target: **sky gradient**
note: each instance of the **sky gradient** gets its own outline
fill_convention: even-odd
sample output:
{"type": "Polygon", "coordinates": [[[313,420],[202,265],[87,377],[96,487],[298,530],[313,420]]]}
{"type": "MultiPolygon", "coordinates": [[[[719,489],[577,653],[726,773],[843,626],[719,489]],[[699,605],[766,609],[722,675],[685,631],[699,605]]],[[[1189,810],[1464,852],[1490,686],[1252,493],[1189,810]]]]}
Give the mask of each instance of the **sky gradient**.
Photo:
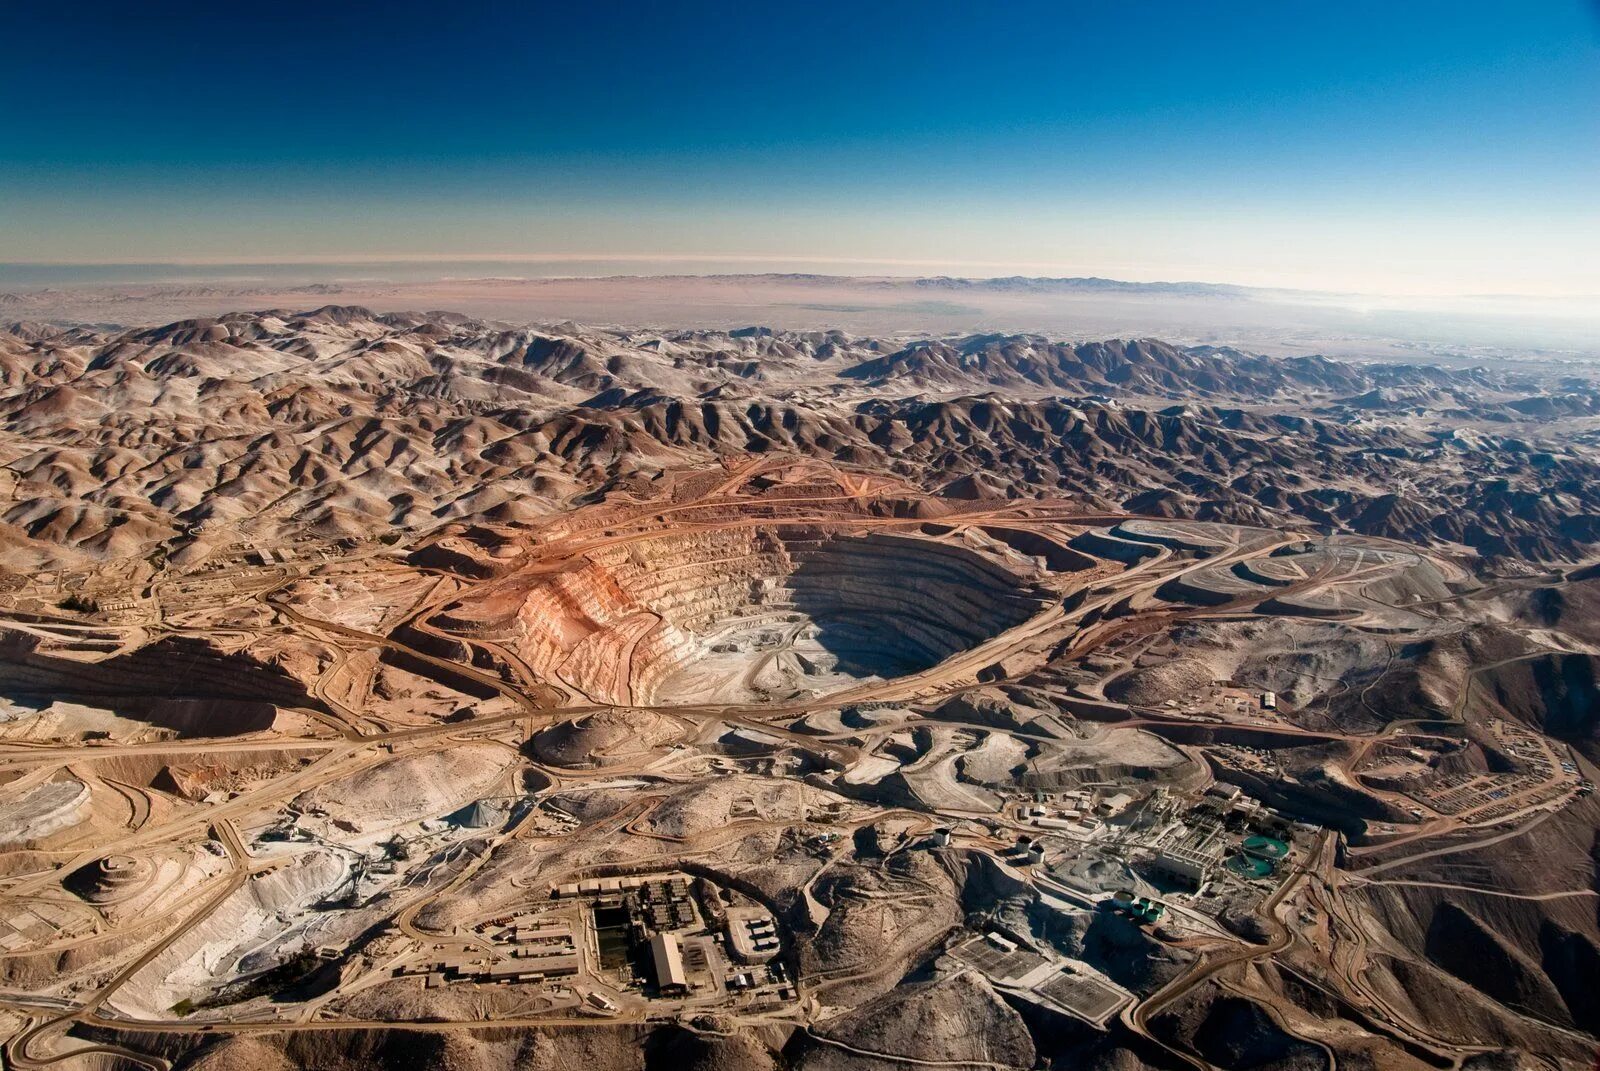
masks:
{"type": "Polygon", "coordinates": [[[1394,293],[1600,294],[1600,13],[1590,0],[1524,2],[1160,3],[587,4],[394,4],[28,4],[0,5],[0,34],[13,44],[0,71],[0,262],[249,261],[524,258],[530,269],[576,258],[680,270],[804,270],[909,274],[1088,274],[1394,293]]]}

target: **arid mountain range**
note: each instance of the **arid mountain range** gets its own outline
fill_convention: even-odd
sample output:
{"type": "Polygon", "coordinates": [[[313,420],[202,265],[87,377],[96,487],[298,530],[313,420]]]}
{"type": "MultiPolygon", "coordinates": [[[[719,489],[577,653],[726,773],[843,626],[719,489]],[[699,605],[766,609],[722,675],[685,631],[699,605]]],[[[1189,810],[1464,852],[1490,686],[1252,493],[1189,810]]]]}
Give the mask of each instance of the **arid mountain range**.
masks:
{"type": "Polygon", "coordinates": [[[471,518],[503,522],[547,513],[573,497],[650,480],[666,469],[731,453],[780,451],[893,474],[955,499],[1052,495],[1148,515],[1363,533],[1433,546],[1497,568],[1583,560],[1600,537],[1600,386],[1584,372],[1347,363],[1318,357],[1267,358],[1224,347],[1180,347],[1149,339],[1066,344],[1025,334],[911,340],[763,330],[660,332],[517,326],[447,314],[377,314],[360,307],[327,306],[310,312],[264,311],[122,330],[16,323],[0,333],[6,546],[9,560],[34,568],[131,555],[201,556],[216,533],[234,529],[259,537],[360,535],[471,518]]]}

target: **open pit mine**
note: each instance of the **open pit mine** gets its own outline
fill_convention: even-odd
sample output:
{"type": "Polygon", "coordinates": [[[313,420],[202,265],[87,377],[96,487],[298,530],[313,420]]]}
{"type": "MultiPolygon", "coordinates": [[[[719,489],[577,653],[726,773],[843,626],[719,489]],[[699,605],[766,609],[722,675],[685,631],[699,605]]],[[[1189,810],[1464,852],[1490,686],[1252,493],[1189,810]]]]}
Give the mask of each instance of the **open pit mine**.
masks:
{"type": "Polygon", "coordinates": [[[1600,805],[1595,799],[1599,574],[1581,564],[1592,532],[1527,510],[1427,513],[1374,485],[1432,452],[1481,503],[1515,499],[1523,472],[1562,475],[1567,520],[1583,509],[1583,444],[1545,447],[1531,426],[1521,454],[1412,425],[1375,427],[1355,398],[1379,380],[1486,412],[1534,386],[1451,373],[1297,363],[1266,388],[1264,359],[1149,344],[1047,349],[1037,339],[896,345],[820,336],[527,337],[469,322],[340,311],[301,319],[274,313],[103,337],[98,329],[13,328],[5,399],[6,566],[0,598],[0,1002],[6,1066],[28,1069],[885,1069],[1501,1069],[1593,1067],[1600,1025],[1600,805]],[[85,422],[89,381],[152,407],[141,434],[110,409],[85,422]],[[198,391],[232,399],[230,423],[202,426],[169,407],[198,391]],[[543,394],[549,412],[496,411],[496,385],[543,394]],[[727,400],[764,378],[783,403],[727,400]],[[1207,411],[1168,408],[1175,391],[1210,393],[1207,411]],[[1063,402],[1069,382],[1128,395],[1063,402]],[[635,393],[653,378],[697,402],[635,393]],[[965,396],[956,376],[983,376],[984,396],[965,396]]]}

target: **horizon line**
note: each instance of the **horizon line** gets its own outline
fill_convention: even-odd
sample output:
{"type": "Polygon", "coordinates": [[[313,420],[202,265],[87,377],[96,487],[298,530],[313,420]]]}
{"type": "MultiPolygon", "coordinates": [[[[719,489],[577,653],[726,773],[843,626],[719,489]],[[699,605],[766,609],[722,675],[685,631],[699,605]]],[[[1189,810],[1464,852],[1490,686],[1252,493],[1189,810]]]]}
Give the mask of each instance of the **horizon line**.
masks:
{"type": "MultiPolygon", "coordinates": [[[[466,263],[652,262],[665,264],[699,262],[774,262],[940,268],[935,274],[852,274],[774,270],[739,272],[634,273],[514,277],[523,281],[597,281],[636,278],[713,278],[717,277],[807,275],[844,280],[879,279],[893,281],[945,278],[979,282],[1007,279],[1104,281],[1146,286],[1202,286],[1309,295],[1370,298],[1574,300],[1600,300],[1600,294],[1586,292],[1468,291],[1434,292],[1327,289],[1188,278],[1133,278],[1105,274],[1055,261],[953,261],[906,258],[873,258],[844,256],[705,253],[356,253],[344,254],[267,255],[252,257],[185,257],[0,260],[0,267],[69,269],[76,268],[159,267],[179,268],[332,266],[341,265],[412,265],[466,263]],[[1005,270],[1000,275],[960,274],[960,268],[1005,270]],[[1019,268],[1070,272],[1062,275],[1030,275],[1019,268]]],[[[471,282],[475,279],[442,277],[436,281],[471,282]]],[[[483,276],[483,280],[507,277],[483,276]]],[[[377,280],[335,280],[354,282],[377,280]]]]}

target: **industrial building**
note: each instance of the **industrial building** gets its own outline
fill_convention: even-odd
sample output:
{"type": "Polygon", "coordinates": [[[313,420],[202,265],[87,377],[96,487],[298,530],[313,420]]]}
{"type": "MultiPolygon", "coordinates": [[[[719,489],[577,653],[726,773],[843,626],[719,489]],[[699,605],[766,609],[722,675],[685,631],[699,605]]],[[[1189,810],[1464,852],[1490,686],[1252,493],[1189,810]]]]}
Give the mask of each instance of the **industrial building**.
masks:
{"type": "Polygon", "coordinates": [[[745,963],[766,963],[776,956],[781,947],[775,921],[765,911],[751,908],[731,908],[727,913],[726,921],[729,947],[736,958],[745,963]]]}
{"type": "Polygon", "coordinates": [[[1208,843],[1200,846],[1192,846],[1177,844],[1163,846],[1157,850],[1152,865],[1156,871],[1192,889],[1198,889],[1212,879],[1221,863],[1223,853],[1221,844],[1208,843]]]}
{"type": "Polygon", "coordinates": [[[1127,809],[1136,800],[1135,796],[1127,792],[1118,791],[1106,795],[1099,803],[1096,808],[1097,813],[1104,817],[1115,816],[1127,809]]]}
{"type": "Polygon", "coordinates": [[[688,985],[679,938],[673,933],[657,933],[650,941],[651,955],[658,989],[662,995],[680,995],[687,992],[688,985]]]}

